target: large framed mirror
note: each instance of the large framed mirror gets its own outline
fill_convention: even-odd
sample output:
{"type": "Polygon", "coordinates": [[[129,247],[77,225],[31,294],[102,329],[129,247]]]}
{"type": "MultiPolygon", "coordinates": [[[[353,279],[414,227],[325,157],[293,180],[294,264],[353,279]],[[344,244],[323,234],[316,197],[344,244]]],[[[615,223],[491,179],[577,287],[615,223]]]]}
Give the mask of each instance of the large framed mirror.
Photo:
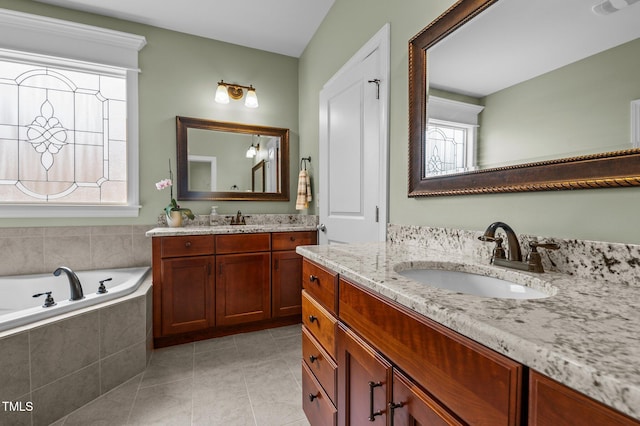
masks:
{"type": "Polygon", "coordinates": [[[409,41],[409,176],[408,193],[409,197],[634,186],[640,186],[640,52],[640,3],[621,8],[622,2],[596,0],[559,2],[552,0],[460,0],[409,41]]]}
{"type": "Polygon", "coordinates": [[[218,121],[195,118],[176,116],[177,144],[177,195],[179,200],[214,200],[289,201],[289,129],[218,121]]]}

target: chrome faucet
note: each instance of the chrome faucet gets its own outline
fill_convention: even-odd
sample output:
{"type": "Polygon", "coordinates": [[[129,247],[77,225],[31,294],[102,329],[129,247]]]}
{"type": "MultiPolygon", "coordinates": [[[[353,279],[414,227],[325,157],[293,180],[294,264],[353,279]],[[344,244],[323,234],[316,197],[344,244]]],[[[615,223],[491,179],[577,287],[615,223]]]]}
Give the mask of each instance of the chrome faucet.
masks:
{"type": "Polygon", "coordinates": [[[517,236],[511,227],[505,223],[498,221],[489,225],[482,236],[477,238],[481,241],[495,242],[495,245],[490,262],[495,265],[533,272],[543,273],[544,271],[540,254],[537,250],[539,248],[554,250],[558,249],[559,245],[555,243],[541,243],[534,241],[529,241],[530,252],[527,256],[526,262],[523,262],[521,248],[517,236]],[[494,235],[499,228],[504,230],[507,236],[508,252],[508,256],[505,256],[505,251],[502,245],[503,239],[494,235]]]}
{"type": "Polygon", "coordinates": [[[63,272],[66,274],[69,281],[71,295],[70,300],[74,301],[76,300],[80,300],[84,298],[82,286],[78,277],[71,269],[65,266],[61,266],[56,269],[53,273],[53,275],[58,276],[63,272]]]}

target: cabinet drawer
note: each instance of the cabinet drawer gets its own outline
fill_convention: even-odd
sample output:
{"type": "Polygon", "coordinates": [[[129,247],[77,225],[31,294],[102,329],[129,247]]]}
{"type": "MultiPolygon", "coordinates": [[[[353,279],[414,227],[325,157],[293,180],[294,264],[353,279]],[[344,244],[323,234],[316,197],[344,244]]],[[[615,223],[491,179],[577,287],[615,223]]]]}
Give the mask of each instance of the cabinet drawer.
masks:
{"type": "Polygon", "coordinates": [[[303,361],[302,369],[303,410],[310,424],[314,426],[333,426],[337,424],[337,410],[320,386],[306,364],[303,361]]]}
{"type": "Polygon", "coordinates": [[[302,347],[303,361],[314,375],[333,403],[336,404],[336,392],[337,366],[333,360],[305,327],[303,327],[302,340],[302,347]]]}
{"type": "Polygon", "coordinates": [[[302,293],[302,322],[317,340],[335,360],[335,340],[337,320],[318,303],[303,290],[302,293]]]}
{"type": "Polygon", "coordinates": [[[337,293],[338,275],[306,259],[303,259],[302,282],[303,288],[332,313],[336,314],[337,301],[336,299],[337,293]]]}
{"type": "Polygon", "coordinates": [[[194,235],[188,236],[181,236],[161,237],[161,258],[201,255],[214,254],[214,238],[210,235],[202,235],[198,236],[194,235]]]}
{"type": "Polygon", "coordinates": [[[301,245],[315,245],[317,242],[317,231],[299,231],[297,232],[281,232],[272,234],[272,248],[274,251],[287,250],[292,250],[301,245]]]}
{"type": "Polygon", "coordinates": [[[340,319],[361,335],[438,400],[468,424],[494,426],[520,424],[522,376],[523,370],[521,365],[427,318],[344,280],[340,278],[340,319]]]}
{"type": "Polygon", "coordinates": [[[223,254],[249,252],[270,251],[270,233],[258,233],[256,234],[242,234],[216,235],[215,240],[217,249],[215,254],[223,254]]]}

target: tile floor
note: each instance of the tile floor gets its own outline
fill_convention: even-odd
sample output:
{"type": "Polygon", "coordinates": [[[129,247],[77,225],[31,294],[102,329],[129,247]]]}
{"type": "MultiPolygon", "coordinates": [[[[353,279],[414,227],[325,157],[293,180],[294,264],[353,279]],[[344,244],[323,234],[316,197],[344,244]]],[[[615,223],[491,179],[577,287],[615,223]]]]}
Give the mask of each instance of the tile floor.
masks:
{"type": "Polygon", "coordinates": [[[257,426],[308,426],[301,403],[301,325],[285,327],[213,339],[155,350],[145,371],[129,381],[56,422],[53,426],[122,425],[156,425],[187,426],[192,425],[257,426]]]}

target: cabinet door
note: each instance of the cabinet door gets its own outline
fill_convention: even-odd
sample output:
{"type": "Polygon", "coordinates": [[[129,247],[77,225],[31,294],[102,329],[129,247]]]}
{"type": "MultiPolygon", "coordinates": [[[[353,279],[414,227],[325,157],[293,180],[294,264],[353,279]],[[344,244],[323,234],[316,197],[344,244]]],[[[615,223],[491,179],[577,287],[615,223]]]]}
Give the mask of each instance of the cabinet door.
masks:
{"type": "Polygon", "coordinates": [[[343,426],[376,425],[386,425],[388,411],[386,402],[390,400],[391,366],[363,341],[340,324],[338,328],[337,338],[338,352],[338,425],[343,426]]]}
{"type": "Polygon", "coordinates": [[[272,317],[282,317],[296,315],[300,315],[301,311],[301,294],[302,286],[301,282],[302,272],[302,257],[294,251],[284,251],[272,253],[272,317]]]}
{"type": "Polygon", "coordinates": [[[389,405],[391,421],[390,422],[391,426],[461,426],[464,424],[442,407],[413,382],[396,369],[393,374],[393,394],[392,403],[389,405]]]}
{"type": "Polygon", "coordinates": [[[536,426],[552,425],[557,426],[590,425],[625,426],[639,425],[640,423],[577,392],[540,374],[532,371],[530,377],[530,392],[529,425],[536,426]]]}
{"type": "Polygon", "coordinates": [[[270,253],[248,253],[216,256],[216,326],[224,326],[253,322],[270,318],[271,311],[270,294],[270,253]]]}
{"type": "Polygon", "coordinates": [[[214,288],[215,278],[213,272],[214,260],[213,256],[166,259],[161,261],[162,269],[161,294],[162,298],[161,305],[162,311],[161,315],[162,335],[168,335],[205,329],[214,326],[214,288]]]}

